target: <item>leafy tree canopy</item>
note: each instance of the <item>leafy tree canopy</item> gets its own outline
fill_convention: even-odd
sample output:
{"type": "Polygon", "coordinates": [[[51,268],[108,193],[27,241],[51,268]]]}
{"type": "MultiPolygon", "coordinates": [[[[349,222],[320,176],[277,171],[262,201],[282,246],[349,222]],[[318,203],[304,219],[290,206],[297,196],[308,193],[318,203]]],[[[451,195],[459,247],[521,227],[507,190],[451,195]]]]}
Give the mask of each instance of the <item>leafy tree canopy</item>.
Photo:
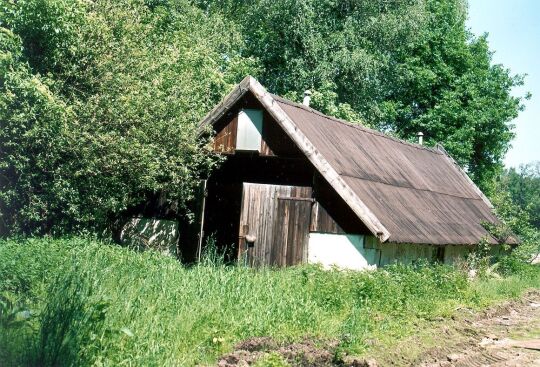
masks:
{"type": "Polygon", "coordinates": [[[519,236],[522,242],[517,253],[522,255],[524,259],[530,260],[535,257],[540,253],[540,162],[536,162],[520,166],[518,169],[511,168],[502,172],[498,179],[492,182],[491,193],[492,191],[491,200],[495,207],[498,215],[508,226],[513,232],[519,236]]]}
{"type": "Polygon", "coordinates": [[[493,64],[486,36],[474,37],[466,28],[467,7],[465,0],[382,0],[360,1],[310,0],[282,0],[224,1],[198,0],[199,6],[207,11],[224,15],[239,25],[247,43],[241,54],[260,59],[262,70],[259,76],[263,84],[275,92],[298,98],[307,87],[319,93],[319,98],[313,98],[314,107],[339,117],[357,121],[405,139],[415,140],[417,132],[423,131],[427,145],[442,142],[446,149],[469,173],[475,181],[485,189],[502,167],[502,160],[513,137],[512,126],[508,124],[522,108],[521,99],[510,95],[512,87],[523,84],[523,76],[515,76],[502,66],[493,64]]]}
{"type": "Polygon", "coordinates": [[[3,1],[0,9],[0,135],[1,219],[4,233],[49,233],[89,227],[102,229],[122,210],[141,201],[146,193],[164,191],[181,203],[190,198],[193,186],[199,174],[211,168],[214,161],[205,151],[195,132],[197,122],[243,74],[254,72],[252,59],[239,56],[241,36],[218,15],[206,15],[187,1],[172,1],[165,7],[156,2],[123,0],[119,1],[23,0],[18,2],[3,1]]]}
{"type": "Polygon", "coordinates": [[[511,168],[504,171],[500,179],[500,183],[508,193],[514,203],[522,210],[528,214],[530,224],[540,231],[540,163],[539,161],[522,165],[518,168],[511,168]]]}
{"type": "Polygon", "coordinates": [[[418,130],[424,132],[427,144],[441,143],[485,190],[502,167],[501,163],[513,134],[509,121],[522,109],[522,100],[509,94],[514,86],[523,84],[523,76],[515,76],[502,66],[493,64],[486,36],[475,37],[465,28],[466,8],[465,0],[375,0],[369,1],[301,0],[192,0],[3,0],[0,5],[0,230],[4,233],[49,233],[80,228],[105,228],[121,211],[141,201],[148,192],[167,192],[170,199],[183,203],[190,198],[196,180],[216,163],[197,136],[196,123],[231,86],[247,74],[257,76],[270,91],[299,100],[307,87],[313,91],[313,106],[335,116],[362,123],[402,138],[414,140],[418,130]]]}

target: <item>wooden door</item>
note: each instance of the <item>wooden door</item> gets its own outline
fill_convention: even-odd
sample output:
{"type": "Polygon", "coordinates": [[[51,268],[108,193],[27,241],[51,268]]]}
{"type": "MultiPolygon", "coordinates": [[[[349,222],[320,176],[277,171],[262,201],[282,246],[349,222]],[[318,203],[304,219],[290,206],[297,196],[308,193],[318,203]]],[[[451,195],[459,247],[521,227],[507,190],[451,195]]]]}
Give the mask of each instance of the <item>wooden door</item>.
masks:
{"type": "Polygon", "coordinates": [[[307,244],[309,233],[312,199],[311,200],[312,189],[307,187],[243,183],[242,205],[240,219],[239,244],[239,260],[251,266],[288,266],[305,262],[307,258],[307,244]]]}

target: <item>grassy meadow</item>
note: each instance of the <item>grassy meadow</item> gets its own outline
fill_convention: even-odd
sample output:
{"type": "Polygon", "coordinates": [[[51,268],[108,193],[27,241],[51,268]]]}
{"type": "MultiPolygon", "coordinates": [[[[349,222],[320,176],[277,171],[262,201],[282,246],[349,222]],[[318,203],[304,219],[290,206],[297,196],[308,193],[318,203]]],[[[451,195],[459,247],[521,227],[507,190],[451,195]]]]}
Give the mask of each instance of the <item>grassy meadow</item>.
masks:
{"type": "Polygon", "coordinates": [[[339,342],[336,354],[360,355],[369,350],[370,340],[389,344],[408,335],[415,323],[442,317],[451,317],[460,306],[479,309],[505,299],[518,297],[527,289],[540,286],[539,268],[506,260],[499,269],[503,276],[485,276],[469,280],[465,271],[446,266],[395,266],[373,272],[324,271],[315,266],[303,266],[284,269],[253,269],[237,266],[229,266],[208,259],[200,265],[185,267],[172,258],[153,252],[136,252],[90,239],[76,237],[64,239],[48,238],[0,241],[0,358],[2,365],[33,366],[71,365],[86,366],[176,366],[211,365],[238,342],[254,336],[269,336],[280,342],[292,342],[307,337],[323,342],[332,340],[339,342]]]}

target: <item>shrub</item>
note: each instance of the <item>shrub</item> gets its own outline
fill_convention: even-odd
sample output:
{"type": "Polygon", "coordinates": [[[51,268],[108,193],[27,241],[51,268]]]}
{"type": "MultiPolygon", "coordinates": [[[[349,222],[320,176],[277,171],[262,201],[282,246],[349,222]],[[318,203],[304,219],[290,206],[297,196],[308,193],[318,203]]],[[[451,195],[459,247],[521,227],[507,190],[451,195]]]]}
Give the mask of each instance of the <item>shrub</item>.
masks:
{"type": "Polygon", "coordinates": [[[185,0],[152,4],[137,0],[107,1],[24,0],[4,2],[0,9],[0,218],[0,235],[33,234],[64,234],[85,229],[100,232],[111,227],[126,208],[143,203],[149,194],[166,193],[167,199],[181,207],[193,196],[193,190],[200,177],[216,164],[216,159],[208,154],[207,141],[199,138],[197,123],[241,76],[255,71],[253,60],[239,57],[236,51],[243,42],[231,24],[225,24],[220,16],[206,14],[185,0]]]}

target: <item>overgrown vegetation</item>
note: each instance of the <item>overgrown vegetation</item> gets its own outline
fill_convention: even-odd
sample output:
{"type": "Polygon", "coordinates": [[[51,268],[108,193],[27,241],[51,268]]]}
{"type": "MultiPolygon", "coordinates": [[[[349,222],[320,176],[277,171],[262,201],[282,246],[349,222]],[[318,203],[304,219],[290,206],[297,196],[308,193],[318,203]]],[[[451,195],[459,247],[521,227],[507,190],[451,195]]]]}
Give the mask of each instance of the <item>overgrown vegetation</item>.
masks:
{"type": "Polygon", "coordinates": [[[534,163],[524,164],[517,168],[509,168],[502,173],[498,182],[497,190],[505,192],[508,200],[511,200],[514,206],[514,213],[508,213],[507,217],[519,218],[522,223],[526,223],[531,227],[540,230],[540,162],[532,162],[534,163]]]}
{"type": "Polygon", "coordinates": [[[269,336],[284,342],[298,340],[307,336],[320,341],[338,340],[338,353],[361,354],[369,348],[369,341],[376,337],[381,343],[390,343],[410,333],[414,323],[439,317],[449,317],[460,307],[481,308],[495,301],[518,296],[529,287],[539,285],[540,272],[537,267],[525,264],[523,268],[503,278],[483,278],[470,281],[465,272],[446,266],[394,266],[381,271],[363,273],[339,271],[326,271],[310,266],[279,270],[225,266],[207,261],[187,269],[173,259],[153,252],[140,253],[82,238],[58,240],[44,238],[0,242],[0,271],[2,299],[11,298],[11,306],[3,306],[0,316],[0,358],[5,365],[118,365],[125,363],[136,365],[190,365],[215,362],[217,356],[230,350],[238,341],[255,336],[269,336]],[[9,323],[14,315],[23,316],[17,324],[9,323]]]}
{"type": "Polygon", "coordinates": [[[143,1],[100,1],[25,0],[15,2],[2,0],[0,7],[0,227],[2,234],[38,234],[67,233],[82,229],[100,231],[109,227],[123,210],[144,200],[148,193],[166,192],[169,198],[182,204],[191,197],[194,183],[212,167],[214,162],[197,136],[197,122],[235,82],[252,71],[250,58],[239,58],[236,50],[240,48],[240,36],[218,15],[210,16],[183,0],[171,2],[166,9],[143,1]]]}
{"type": "Polygon", "coordinates": [[[517,169],[512,168],[504,171],[497,180],[493,182],[491,192],[490,198],[495,207],[499,218],[503,220],[508,229],[520,237],[521,243],[515,251],[515,256],[518,256],[525,261],[531,261],[537,257],[540,253],[540,227],[538,223],[540,205],[539,201],[540,187],[540,176],[539,163],[524,165],[517,169]]]}
{"type": "Polygon", "coordinates": [[[501,163],[513,136],[512,126],[507,124],[522,108],[522,100],[511,95],[512,87],[523,84],[523,77],[512,73],[501,65],[493,65],[486,34],[477,38],[466,29],[467,3],[463,0],[375,0],[367,1],[297,0],[260,0],[251,2],[198,0],[201,7],[232,20],[239,28],[247,41],[242,55],[254,56],[262,64],[260,80],[274,92],[300,99],[306,87],[315,92],[312,100],[314,107],[349,120],[356,120],[408,140],[415,140],[417,132],[422,131],[429,146],[441,141],[447,150],[462,166],[466,166],[474,181],[485,190],[502,167],[501,163]]]}
{"type": "MultiPolygon", "coordinates": [[[[313,89],[313,106],[331,115],[366,124],[407,140],[422,130],[429,145],[440,141],[480,186],[488,192],[500,216],[524,242],[517,251],[471,282],[464,271],[444,266],[396,266],[370,273],[323,271],[316,267],[299,267],[280,271],[229,266],[210,260],[191,268],[182,267],[177,261],[151,252],[138,253],[82,238],[10,240],[0,242],[0,362],[11,365],[183,365],[210,363],[240,340],[254,336],[269,336],[283,342],[306,337],[339,341],[338,353],[364,353],[373,338],[387,344],[407,334],[415,321],[450,316],[457,307],[482,307],[494,301],[515,296],[540,281],[539,269],[528,263],[540,244],[538,221],[538,167],[502,172],[502,159],[514,134],[508,122],[523,108],[522,99],[511,96],[511,89],[524,81],[500,65],[493,65],[486,37],[474,37],[465,29],[466,9],[464,0],[431,0],[350,2],[279,0],[268,1],[108,0],[6,0],[0,6],[0,237],[19,235],[70,234],[86,231],[100,233],[111,228],[126,209],[143,201],[149,195],[163,193],[180,207],[192,196],[195,183],[217,163],[197,134],[197,122],[232,86],[249,73],[259,78],[271,91],[297,100],[305,88],[313,89]]],[[[268,355],[268,363],[281,364],[279,357],[268,355]]],[[[476,262],[491,266],[480,254],[476,262]]]]}
{"type": "MultiPolygon", "coordinates": [[[[529,263],[540,243],[538,223],[538,167],[503,172],[501,162],[513,136],[511,121],[523,107],[522,100],[509,94],[513,87],[523,84],[523,78],[492,62],[486,36],[474,37],[465,28],[466,8],[464,0],[365,1],[361,2],[276,0],[239,1],[181,0],[1,0],[0,5],[0,237],[36,235],[70,235],[81,232],[100,233],[111,229],[123,211],[151,195],[164,194],[180,207],[192,197],[194,185],[217,163],[197,133],[197,123],[231,87],[249,73],[260,79],[271,91],[297,100],[305,88],[313,89],[313,106],[329,114],[365,124],[408,140],[422,130],[429,145],[440,141],[490,196],[500,216],[524,242],[512,256],[502,257],[494,268],[481,253],[476,262],[489,269],[472,282],[465,271],[445,266],[394,266],[381,271],[363,273],[327,271],[311,266],[278,270],[227,266],[209,256],[204,263],[187,269],[174,260],[152,252],[139,253],[80,237],[55,240],[49,237],[0,241],[0,362],[4,365],[184,365],[210,362],[244,338],[265,335],[284,342],[307,337],[338,342],[337,353],[362,354],[373,338],[388,344],[410,332],[413,322],[452,315],[458,307],[482,307],[501,299],[519,296],[526,288],[540,284],[540,270],[529,263]]],[[[263,364],[283,365],[279,356],[269,354],[263,364]]]]}
{"type": "Polygon", "coordinates": [[[165,193],[170,201],[181,205],[192,196],[194,185],[215,163],[197,136],[196,124],[231,87],[249,73],[259,78],[272,92],[299,99],[305,88],[313,89],[313,105],[324,112],[369,125],[408,140],[422,130],[429,145],[439,141],[485,190],[502,167],[501,163],[513,134],[510,122],[523,107],[522,100],[509,93],[524,80],[500,65],[493,65],[486,37],[475,37],[466,30],[466,4],[464,0],[433,0],[345,2],[335,1],[261,0],[255,1],[117,0],[1,0],[0,13],[0,234],[59,234],[82,230],[101,231],[110,227],[126,208],[141,203],[148,194],[165,193]]]}

